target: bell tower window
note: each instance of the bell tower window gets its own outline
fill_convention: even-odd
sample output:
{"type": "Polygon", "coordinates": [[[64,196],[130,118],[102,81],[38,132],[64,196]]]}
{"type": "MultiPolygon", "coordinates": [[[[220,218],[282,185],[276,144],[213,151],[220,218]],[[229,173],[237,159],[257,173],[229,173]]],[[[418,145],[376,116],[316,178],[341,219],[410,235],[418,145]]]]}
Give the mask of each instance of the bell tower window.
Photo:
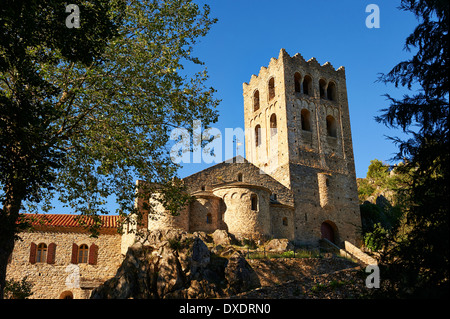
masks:
{"type": "Polygon", "coordinates": [[[270,118],[270,128],[271,136],[273,136],[277,134],[277,121],[276,114],[272,114],[270,118]]]}
{"type": "Polygon", "coordinates": [[[296,72],[294,76],[294,88],[296,93],[300,93],[301,91],[301,77],[300,73],[296,72]]]}
{"type": "Polygon", "coordinates": [[[310,113],[310,111],[306,109],[302,109],[301,112],[301,129],[305,131],[311,131],[310,113]]]}
{"type": "Polygon", "coordinates": [[[311,76],[307,75],[304,77],[303,84],[303,93],[307,95],[312,95],[312,80],[311,76]]]}
{"type": "Polygon", "coordinates": [[[337,138],[337,126],[336,121],[333,116],[329,115],[326,118],[327,134],[328,136],[337,138]]]}
{"type": "Polygon", "coordinates": [[[258,110],[260,107],[260,103],[259,92],[257,89],[254,93],[253,98],[253,110],[254,112],[258,110]]]}
{"type": "Polygon", "coordinates": [[[320,79],[319,82],[320,98],[325,99],[326,97],[326,88],[325,90],[326,85],[326,81],[324,79],[320,79]]]}
{"type": "Polygon", "coordinates": [[[275,96],[275,83],[274,78],[271,78],[269,81],[268,87],[269,95],[269,100],[272,100],[275,96]]]}
{"type": "Polygon", "coordinates": [[[257,147],[261,145],[261,126],[259,125],[258,124],[255,128],[255,143],[256,147],[257,147]]]}

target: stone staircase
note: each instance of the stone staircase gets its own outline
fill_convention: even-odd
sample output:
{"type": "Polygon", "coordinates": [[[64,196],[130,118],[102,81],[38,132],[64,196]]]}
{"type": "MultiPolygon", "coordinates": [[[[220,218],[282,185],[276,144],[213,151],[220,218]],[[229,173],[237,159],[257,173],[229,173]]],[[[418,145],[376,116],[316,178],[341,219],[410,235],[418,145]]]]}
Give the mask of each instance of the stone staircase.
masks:
{"type": "Polygon", "coordinates": [[[343,249],[325,238],[320,240],[320,247],[325,250],[333,252],[340,255],[344,257],[353,259],[365,265],[377,265],[378,261],[374,258],[365,253],[360,249],[348,241],[344,241],[343,249]]]}

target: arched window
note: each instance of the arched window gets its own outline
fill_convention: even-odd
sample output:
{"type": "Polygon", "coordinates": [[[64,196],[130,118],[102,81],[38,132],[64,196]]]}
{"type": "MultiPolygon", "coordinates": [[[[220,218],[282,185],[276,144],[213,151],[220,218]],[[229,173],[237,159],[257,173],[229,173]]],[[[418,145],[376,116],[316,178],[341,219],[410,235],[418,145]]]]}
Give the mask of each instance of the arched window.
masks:
{"type": "Polygon", "coordinates": [[[275,96],[275,83],[274,78],[271,78],[269,81],[268,88],[269,96],[269,100],[273,99],[275,96]]]}
{"type": "Polygon", "coordinates": [[[257,148],[261,143],[261,127],[258,123],[258,125],[256,125],[255,130],[255,144],[257,148]]]}
{"type": "Polygon", "coordinates": [[[42,263],[46,262],[47,258],[47,245],[44,243],[40,243],[37,247],[37,251],[36,262],[42,263]]]}
{"type": "Polygon", "coordinates": [[[311,76],[307,75],[304,77],[303,84],[303,93],[307,95],[312,95],[312,80],[311,76]]]}
{"type": "Polygon", "coordinates": [[[288,226],[288,221],[287,217],[284,217],[282,220],[283,227],[284,226],[288,226]]]}
{"type": "Polygon", "coordinates": [[[85,244],[83,244],[79,246],[78,251],[78,263],[87,263],[88,261],[88,253],[89,249],[87,245],[85,244]]]}
{"type": "Polygon", "coordinates": [[[258,210],[258,198],[256,194],[252,194],[251,197],[251,210],[255,210],[254,211],[258,210]]]}
{"type": "Polygon", "coordinates": [[[296,93],[300,93],[301,91],[301,77],[300,73],[296,72],[294,76],[294,85],[295,91],[296,93]]]}
{"type": "Polygon", "coordinates": [[[277,134],[277,121],[276,114],[272,114],[270,118],[270,128],[271,136],[275,136],[273,135],[277,134]]]}
{"type": "Polygon", "coordinates": [[[259,92],[257,89],[254,93],[253,98],[253,103],[254,111],[257,111],[260,107],[260,103],[259,92]]]}
{"type": "Polygon", "coordinates": [[[332,101],[336,101],[336,86],[334,82],[330,82],[328,85],[327,90],[327,98],[332,101]]]}
{"type": "Polygon", "coordinates": [[[206,223],[208,224],[212,224],[212,214],[210,213],[208,213],[206,217],[206,223]]]}
{"type": "Polygon", "coordinates": [[[243,181],[243,177],[242,173],[238,173],[237,179],[240,183],[241,182],[243,181]]]}
{"type": "Polygon", "coordinates": [[[329,115],[326,118],[327,131],[327,135],[331,137],[337,137],[337,126],[336,121],[333,116],[329,115]]]}
{"type": "Polygon", "coordinates": [[[305,131],[311,131],[310,113],[310,111],[306,109],[302,109],[301,112],[301,129],[305,131]]]}
{"type": "Polygon", "coordinates": [[[320,98],[326,98],[326,88],[325,90],[326,85],[326,81],[324,79],[320,79],[319,82],[320,98]]]}

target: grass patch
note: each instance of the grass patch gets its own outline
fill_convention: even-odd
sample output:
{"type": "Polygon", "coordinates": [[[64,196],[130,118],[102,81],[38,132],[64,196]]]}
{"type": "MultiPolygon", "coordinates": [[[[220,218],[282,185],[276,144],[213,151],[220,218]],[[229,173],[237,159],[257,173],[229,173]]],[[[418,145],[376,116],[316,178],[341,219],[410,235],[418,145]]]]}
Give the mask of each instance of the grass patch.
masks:
{"type": "Polygon", "coordinates": [[[310,250],[300,249],[300,250],[280,252],[279,253],[260,250],[252,251],[249,250],[245,252],[246,258],[251,259],[265,259],[288,258],[321,258],[322,256],[318,250],[310,250]]]}

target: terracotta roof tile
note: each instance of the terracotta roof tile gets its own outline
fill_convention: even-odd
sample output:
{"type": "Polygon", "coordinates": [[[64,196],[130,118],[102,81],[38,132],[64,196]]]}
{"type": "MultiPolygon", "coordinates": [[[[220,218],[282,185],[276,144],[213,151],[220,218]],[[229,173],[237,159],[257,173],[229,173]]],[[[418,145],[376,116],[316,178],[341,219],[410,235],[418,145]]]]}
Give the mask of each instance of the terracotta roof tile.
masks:
{"type": "MultiPolygon", "coordinates": [[[[23,218],[29,221],[34,226],[43,226],[66,227],[80,227],[79,219],[83,220],[82,226],[89,225],[93,225],[93,219],[89,217],[77,215],[67,214],[21,214],[23,218]]],[[[115,215],[99,215],[100,219],[102,223],[101,228],[117,228],[119,224],[119,216],[115,215]]]]}

